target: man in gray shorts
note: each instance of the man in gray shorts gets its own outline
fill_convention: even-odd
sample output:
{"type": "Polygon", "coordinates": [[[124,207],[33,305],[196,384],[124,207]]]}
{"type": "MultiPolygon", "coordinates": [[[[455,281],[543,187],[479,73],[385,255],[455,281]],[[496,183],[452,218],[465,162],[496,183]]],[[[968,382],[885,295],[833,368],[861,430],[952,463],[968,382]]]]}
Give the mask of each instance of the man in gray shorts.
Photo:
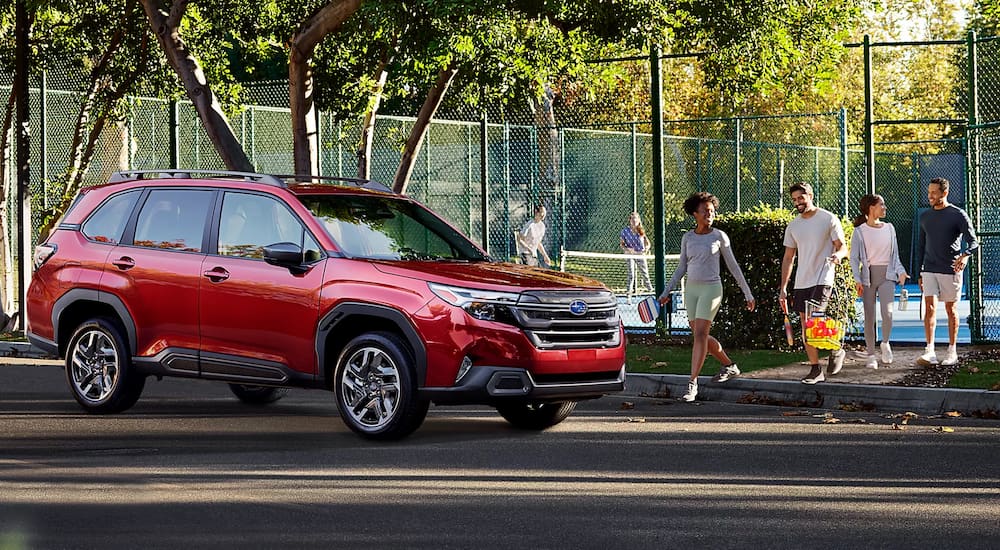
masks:
{"type": "MultiPolygon", "coordinates": [[[[789,190],[794,205],[799,214],[786,228],[784,238],[785,249],[782,262],[779,292],[779,303],[788,304],[787,286],[790,280],[793,263],[798,256],[798,263],[790,311],[799,312],[803,328],[807,320],[805,305],[806,300],[814,301],[824,308],[829,300],[835,279],[835,267],[847,254],[844,232],[839,219],[832,213],[815,205],[812,186],[806,182],[792,184],[789,190]]],[[[814,384],[824,381],[825,377],[819,363],[819,352],[803,338],[804,346],[812,369],[800,382],[807,384],[814,384]]],[[[843,348],[830,353],[827,371],[831,375],[838,374],[843,365],[845,354],[843,348]]]]}
{"type": "Polygon", "coordinates": [[[919,365],[928,366],[938,364],[934,341],[937,299],[944,302],[948,320],[948,332],[949,344],[942,365],[948,366],[957,364],[956,342],[959,322],[956,310],[956,303],[960,297],[963,274],[969,259],[978,249],[977,237],[968,216],[964,210],[948,202],[949,182],[946,178],[933,178],[928,185],[928,201],[931,208],[920,216],[917,251],[918,280],[924,299],[924,324],[926,343],[925,351],[917,361],[919,365]],[[966,247],[963,252],[961,244],[964,240],[966,247]]]}

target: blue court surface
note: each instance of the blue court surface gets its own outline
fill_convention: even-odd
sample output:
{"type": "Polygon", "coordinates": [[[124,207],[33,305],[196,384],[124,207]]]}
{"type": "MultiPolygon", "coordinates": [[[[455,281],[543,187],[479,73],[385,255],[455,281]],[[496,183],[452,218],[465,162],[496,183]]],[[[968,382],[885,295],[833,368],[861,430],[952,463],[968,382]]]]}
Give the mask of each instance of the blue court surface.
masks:
{"type": "MultiPolygon", "coordinates": [[[[917,284],[909,284],[905,286],[910,297],[902,308],[898,296],[893,309],[893,329],[890,341],[904,343],[925,343],[920,290],[917,284]]],[[[654,323],[641,323],[636,304],[648,295],[635,295],[631,297],[619,296],[619,312],[627,331],[638,333],[647,333],[652,331],[654,323]]],[[[958,344],[969,344],[971,340],[968,323],[970,304],[964,295],[957,304],[959,319],[959,329],[957,339],[958,344]]],[[[688,319],[682,303],[678,303],[679,309],[669,316],[670,325],[679,335],[689,332],[688,319]]],[[[935,327],[935,342],[947,343],[947,319],[943,304],[939,303],[937,310],[937,319],[935,327]]],[[[859,322],[850,338],[863,339],[863,317],[862,304],[859,299],[856,304],[859,322]]],[[[997,301],[998,296],[992,295],[988,299],[997,301]]],[[[879,308],[876,306],[876,313],[880,318],[879,308]]]]}

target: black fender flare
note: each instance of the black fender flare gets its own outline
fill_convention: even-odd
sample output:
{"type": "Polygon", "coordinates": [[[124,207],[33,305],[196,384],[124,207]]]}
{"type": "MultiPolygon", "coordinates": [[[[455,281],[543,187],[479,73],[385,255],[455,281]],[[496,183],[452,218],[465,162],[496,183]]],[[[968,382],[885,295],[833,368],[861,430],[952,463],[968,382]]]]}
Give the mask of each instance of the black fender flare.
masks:
{"type": "Polygon", "coordinates": [[[114,309],[124,326],[129,347],[134,355],[137,343],[135,323],[124,303],[120,298],[113,294],[92,289],[71,289],[56,300],[52,309],[53,339],[59,346],[60,338],[60,327],[59,320],[65,310],[74,304],[83,301],[96,302],[109,305],[114,309]]]}
{"type": "Polygon", "coordinates": [[[327,357],[327,352],[325,344],[328,335],[341,323],[354,315],[360,315],[383,319],[393,324],[402,334],[414,352],[414,358],[418,388],[425,385],[427,371],[426,348],[417,331],[407,316],[399,310],[383,305],[360,302],[343,302],[334,307],[321,318],[317,326],[317,332],[315,341],[318,371],[318,377],[325,377],[325,368],[327,357]]]}

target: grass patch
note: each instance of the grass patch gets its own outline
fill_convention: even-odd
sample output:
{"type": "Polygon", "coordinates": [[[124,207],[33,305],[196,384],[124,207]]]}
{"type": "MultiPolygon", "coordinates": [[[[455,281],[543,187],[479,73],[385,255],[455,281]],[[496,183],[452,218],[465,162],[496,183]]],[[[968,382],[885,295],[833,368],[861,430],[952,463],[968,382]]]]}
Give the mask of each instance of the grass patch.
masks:
{"type": "MultiPolygon", "coordinates": [[[[676,345],[637,343],[630,342],[626,349],[628,373],[676,374],[690,374],[691,350],[690,345],[676,345]]],[[[802,352],[797,353],[769,350],[726,350],[728,354],[739,366],[741,371],[748,372],[782,366],[803,360],[802,352]]],[[[706,359],[702,375],[711,375],[719,370],[720,363],[710,356],[706,359]]]]}
{"type": "Polygon", "coordinates": [[[1000,391],[1000,362],[996,361],[972,361],[964,366],[948,380],[948,387],[964,389],[986,389],[994,391],[1000,391]]]}

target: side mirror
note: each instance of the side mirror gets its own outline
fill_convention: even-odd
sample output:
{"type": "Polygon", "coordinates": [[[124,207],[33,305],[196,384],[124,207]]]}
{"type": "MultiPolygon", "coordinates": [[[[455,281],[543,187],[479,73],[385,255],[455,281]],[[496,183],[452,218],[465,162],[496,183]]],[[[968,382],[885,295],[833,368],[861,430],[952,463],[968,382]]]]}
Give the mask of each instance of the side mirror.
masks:
{"type": "Polygon", "coordinates": [[[264,247],[264,258],[267,263],[273,265],[287,268],[294,274],[301,274],[309,269],[304,264],[303,251],[301,247],[291,242],[281,242],[273,244],[264,247]]]}

